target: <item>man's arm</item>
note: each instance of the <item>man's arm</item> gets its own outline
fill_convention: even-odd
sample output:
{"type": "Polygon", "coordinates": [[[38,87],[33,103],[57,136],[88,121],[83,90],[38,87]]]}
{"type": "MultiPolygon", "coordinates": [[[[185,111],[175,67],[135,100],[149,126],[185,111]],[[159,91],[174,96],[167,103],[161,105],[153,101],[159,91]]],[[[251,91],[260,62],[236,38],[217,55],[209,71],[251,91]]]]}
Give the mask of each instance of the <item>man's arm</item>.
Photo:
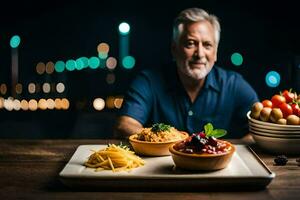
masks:
{"type": "Polygon", "coordinates": [[[118,138],[126,138],[135,133],[136,133],[140,132],[143,127],[143,126],[140,122],[133,118],[128,116],[120,116],[117,120],[114,130],[114,136],[118,138]]]}

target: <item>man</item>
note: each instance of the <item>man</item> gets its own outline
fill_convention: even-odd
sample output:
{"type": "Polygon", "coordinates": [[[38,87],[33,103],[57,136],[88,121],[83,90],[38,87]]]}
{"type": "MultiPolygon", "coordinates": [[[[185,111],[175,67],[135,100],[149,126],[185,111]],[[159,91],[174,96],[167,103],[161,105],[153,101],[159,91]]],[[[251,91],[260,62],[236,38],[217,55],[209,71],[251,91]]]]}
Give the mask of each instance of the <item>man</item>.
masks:
{"type": "Polygon", "coordinates": [[[209,122],[216,128],[227,129],[227,137],[232,138],[238,138],[244,136],[248,130],[246,114],[254,102],[258,101],[256,93],[248,83],[238,73],[222,69],[214,65],[217,59],[217,50],[220,37],[220,25],[216,17],[199,8],[190,8],[181,12],[174,22],[172,48],[171,46],[172,54],[176,62],[168,66],[165,66],[158,70],[146,70],[140,73],[135,79],[125,97],[121,112],[116,124],[116,132],[121,136],[125,137],[138,132],[144,127],[150,126],[155,123],[163,123],[171,125],[180,130],[192,133],[202,131],[205,124],[209,122]]]}

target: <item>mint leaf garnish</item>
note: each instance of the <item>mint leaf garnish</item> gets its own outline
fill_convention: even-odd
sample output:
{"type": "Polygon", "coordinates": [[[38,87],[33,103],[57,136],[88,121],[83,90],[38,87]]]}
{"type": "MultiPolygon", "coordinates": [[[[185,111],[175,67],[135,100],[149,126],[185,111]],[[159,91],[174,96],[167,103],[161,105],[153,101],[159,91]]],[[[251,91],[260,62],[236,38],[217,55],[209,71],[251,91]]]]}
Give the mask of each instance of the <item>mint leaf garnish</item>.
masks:
{"type": "Polygon", "coordinates": [[[210,123],[209,123],[205,125],[204,128],[204,129],[206,136],[210,136],[212,134],[213,130],[214,129],[212,124],[210,123]]]}
{"type": "Polygon", "coordinates": [[[170,131],[171,126],[169,125],[167,125],[163,123],[156,123],[155,125],[154,123],[151,129],[152,132],[166,131],[170,131]]]}
{"type": "Polygon", "coordinates": [[[216,138],[222,137],[227,134],[227,131],[223,129],[216,129],[214,130],[213,131],[212,136],[214,136],[216,138]]]}
{"type": "Polygon", "coordinates": [[[227,131],[223,129],[214,129],[212,124],[210,123],[209,123],[204,126],[204,130],[206,137],[212,137],[219,138],[227,134],[227,131]]]}

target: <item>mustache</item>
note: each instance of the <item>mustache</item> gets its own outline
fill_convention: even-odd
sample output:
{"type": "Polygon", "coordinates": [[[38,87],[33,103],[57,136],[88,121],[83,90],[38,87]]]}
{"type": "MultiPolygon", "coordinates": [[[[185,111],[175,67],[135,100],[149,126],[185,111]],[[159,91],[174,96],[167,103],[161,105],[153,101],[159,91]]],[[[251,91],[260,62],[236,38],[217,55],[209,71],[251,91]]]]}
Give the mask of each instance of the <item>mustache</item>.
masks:
{"type": "Polygon", "coordinates": [[[197,60],[195,61],[191,61],[188,63],[195,64],[206,64],[206,62],[204,61],[197,60]]]}

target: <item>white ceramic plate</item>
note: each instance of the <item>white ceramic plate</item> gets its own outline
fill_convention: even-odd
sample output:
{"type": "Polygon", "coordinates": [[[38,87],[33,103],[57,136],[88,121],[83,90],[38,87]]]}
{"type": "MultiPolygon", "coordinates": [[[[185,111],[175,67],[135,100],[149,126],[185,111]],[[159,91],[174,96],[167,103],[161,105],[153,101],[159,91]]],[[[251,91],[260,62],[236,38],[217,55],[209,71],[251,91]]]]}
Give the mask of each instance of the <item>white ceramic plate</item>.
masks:
{"type": "Polygon", "coordinates": [[[117,172],[113,172],[110,170],[105,170],[97,172],[91,168],[86,168],[83,164],[88,158],[92,150],[98,150],[106,147],[106,145],[82,145],[77,148],[75,153],[59,175],[62,181],[69,186],[74,187],[94,187],[107,190],[125,188],[129,188],[138,190],[147,188],[153,190],[154,188],[160,190],[165,189],[172,190],[185,189],[194,191],[197,188],[213,188],[222,183],[222,187],[235,188],[243,187],[246,188],[257,187],[262,188],[269,184],[272,179],[274,178],[275,174],[269,170],[266,166],[249,147],[242,145],[236,145],[236,150],[229,165],[224,169],[216,171],[204,172],[206,171],[186,171],[174,167],[174,164],[171,156],[157,157],[142,157],[145,161],[145,165],[129,172],[125,171],[117,172]]]}

